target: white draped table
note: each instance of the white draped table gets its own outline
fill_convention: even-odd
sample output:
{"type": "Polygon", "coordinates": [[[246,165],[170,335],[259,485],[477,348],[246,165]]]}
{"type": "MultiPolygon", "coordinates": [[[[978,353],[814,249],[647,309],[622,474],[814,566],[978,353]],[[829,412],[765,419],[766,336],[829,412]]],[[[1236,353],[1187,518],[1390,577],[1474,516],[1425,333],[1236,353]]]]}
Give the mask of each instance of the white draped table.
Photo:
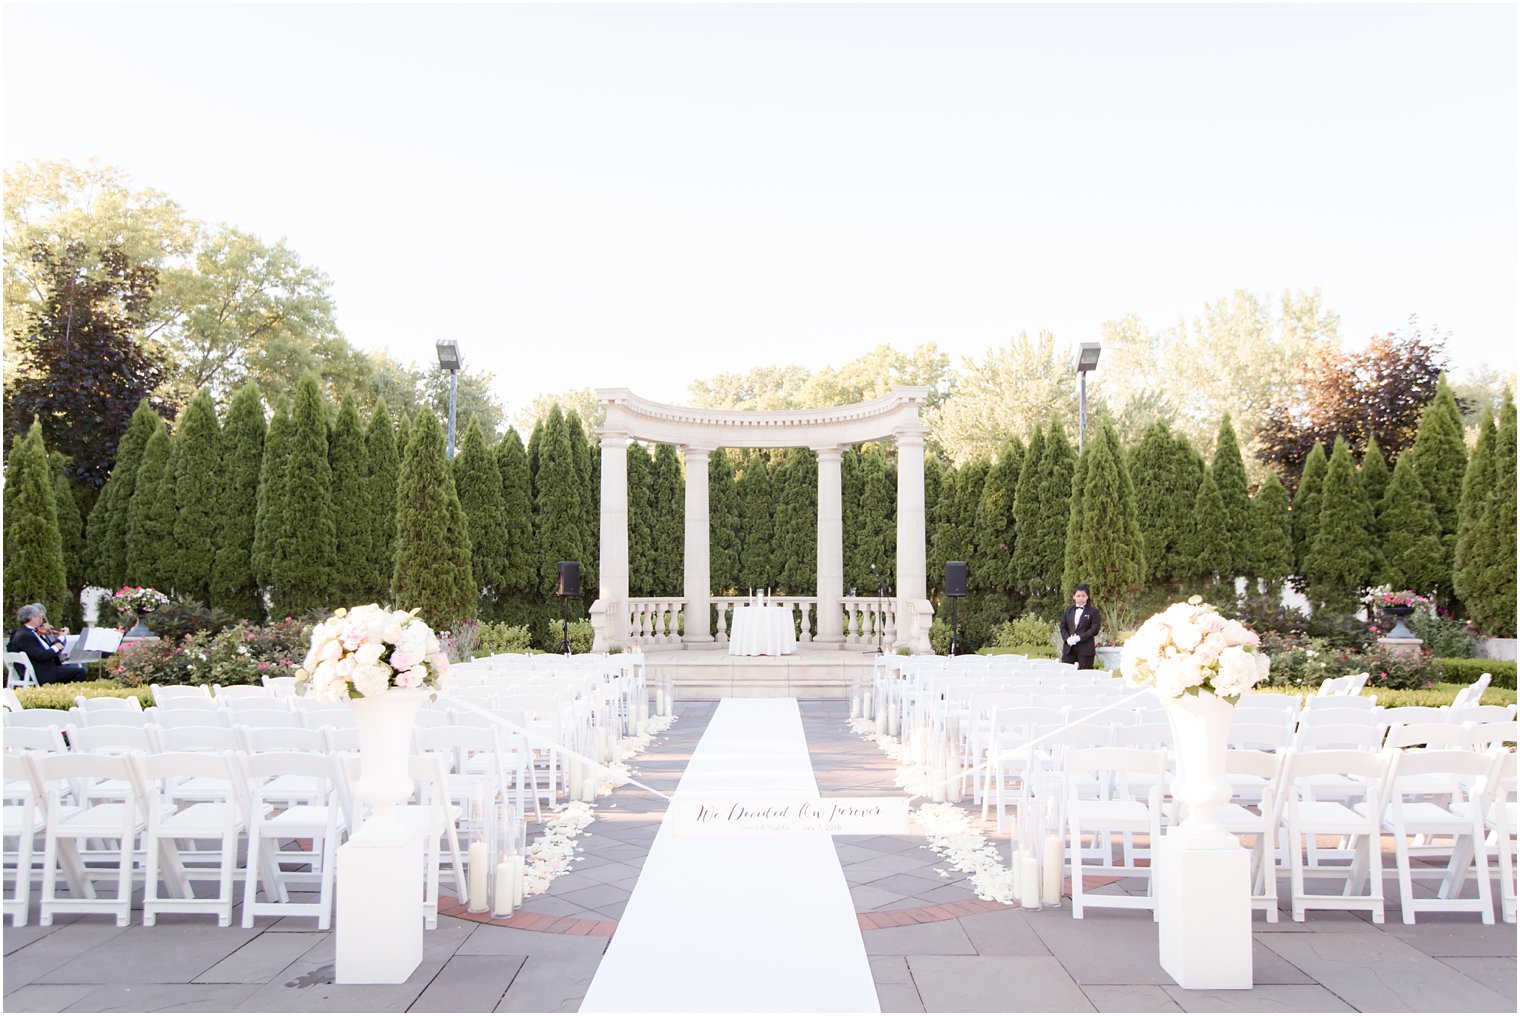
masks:
{"type": "MultiPolygon", "coordinates": [[[[822,833],[702,835],[678,835],[667,812],[621,919],[579,1010],[586,1012],[880,1012],[880,1007],[854,906],[831,836],[822,833]]],[[[756,797],[767,799],[816,797],[817,790],[796,699],[723,699],[677,787],[676,799],[756,797]]]]}
{"type": "Polygon", "coordinates": [[[792,609],[776,606],[747,606],[734,608],[729,640],[729,656],[779,656],[796,652],[796,636],[792,609]]]}

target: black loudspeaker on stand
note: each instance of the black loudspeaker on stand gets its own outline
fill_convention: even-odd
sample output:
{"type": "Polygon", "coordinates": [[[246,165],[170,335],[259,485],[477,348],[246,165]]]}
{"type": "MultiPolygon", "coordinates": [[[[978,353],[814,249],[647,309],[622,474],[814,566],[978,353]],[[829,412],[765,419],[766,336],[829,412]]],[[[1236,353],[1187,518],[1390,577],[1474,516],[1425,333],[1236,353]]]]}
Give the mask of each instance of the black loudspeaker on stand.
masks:
{"type": "Polygon", "coordinates": [[[580,567],[577,561],[560,561],[557,567],[557,594],[560,598],[562,607],[562,640],[558,648],[559,652],[565,655],[571,655],[571,649],[568,637],[568,598],[580,596],[580,567]]]}
{"type": "Polygon", "coordinates": [[[968,594],[968,567],[965,561],[950,561],[945,564],[945,593],[951,600],[951,636],[949,654],[952,656],[959,655],[960,644],[956,611],[958,599],[968,594]]]}

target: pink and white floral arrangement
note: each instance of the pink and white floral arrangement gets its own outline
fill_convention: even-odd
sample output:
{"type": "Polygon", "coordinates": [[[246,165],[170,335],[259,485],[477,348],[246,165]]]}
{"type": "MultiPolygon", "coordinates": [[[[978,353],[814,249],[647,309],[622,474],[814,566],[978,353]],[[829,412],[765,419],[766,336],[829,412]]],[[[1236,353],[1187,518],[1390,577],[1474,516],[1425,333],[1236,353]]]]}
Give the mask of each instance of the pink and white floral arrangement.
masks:
{"type": "Polygon", "coordinates": [[[386,610],[375,604],[339,609],[312,629],[311,647],[296,677],[319,702],[340,702],[350,698],[382,696],[391,688],[411,689],[434,688],[448,668],[448,660],[431,628],[416,617],[417,611],[386,610]]]}
{"type": "Polygon", "coordinates": [[[1235,699],[1269,676],[1270,660],[1261,650],[1258,636],[1237,620],[1225,618],[1197,595],[1182,603],[1176,603],[1148,619],[1121,648],[1121,674],[1134,688],[1152,687],[1162,698],[1176,698],[1208,691],[1222,698],[1235,699]]]}

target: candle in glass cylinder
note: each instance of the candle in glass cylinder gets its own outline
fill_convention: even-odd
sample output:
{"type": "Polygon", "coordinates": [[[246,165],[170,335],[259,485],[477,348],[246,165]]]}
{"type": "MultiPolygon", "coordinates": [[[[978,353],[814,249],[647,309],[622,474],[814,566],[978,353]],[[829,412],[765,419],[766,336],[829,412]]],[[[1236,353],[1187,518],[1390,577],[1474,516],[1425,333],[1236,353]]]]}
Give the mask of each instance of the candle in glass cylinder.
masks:
{"type": "Polygon", "coordinates": [[[510,881],[513,905],[521,907],[524,896],[525,858],[521,854],[514,851],[510,859],[512,868],[511,883],[510,881]]]}
{"type": "Polygon", "coordinates": [[[588,766],[582,781],[582,793],[581,800],[585,802],[594,802],[601,776],[601,770],[599,766],[588,766]]]}
{"type": "Polygon", "coordinates": [[[467,907],[472,912],[480,912],[486,910],[488,905],[488,874],[487,870],[488,856],[486,845],[483,841],[477,840],[471,844],[468,854],[468,878],[467,907]]]}
{"type": "Polygon", "coordinates": [[[1022,909],[1040,909],[1041,903],[1039,861],[1030,853],[1021,853],[1018,858],[1020,896],[1019,902],[1022,909]]]}
{"type": "Polygon", "coordinates": [[[568,795],[571,800],[579,800],[581,793],[582,769],[580,759],[573,755],[568,757],[568,795]]]}
{"type": "Polygon", "coordinates": [[[494,917],[512,918],[515,905],[514,894],[514,868],[508,855],[503,855],[502,860],[496,865],[492,911],[494,917]]]}
{"type": "Polygon", "coordinates": [[[1060,904],[1063,884],[1064,847],[1061,837],[1053,832],[1046,834],[1044,854],[1043,894],[1042,901],[1045,906],[1055,906],[1060,904]]]}

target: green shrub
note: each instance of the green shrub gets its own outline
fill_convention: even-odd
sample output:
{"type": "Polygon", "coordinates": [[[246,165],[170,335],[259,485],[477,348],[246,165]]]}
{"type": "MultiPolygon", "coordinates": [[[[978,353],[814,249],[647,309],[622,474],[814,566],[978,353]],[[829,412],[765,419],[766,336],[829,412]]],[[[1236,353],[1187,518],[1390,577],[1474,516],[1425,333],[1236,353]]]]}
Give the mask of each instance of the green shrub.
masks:
{"type": "Polygon", "coordinates": [[[1443,609],[1433,615],[1427,610],[1417,609],[1405,622],[1412,633],[1423,641],[1423,648],[1440,658],[1472,657],[1476,652],[1479,632],[1468,623],[1455,617],[1443,609]]]}
{"type": "Polygon", "coordinates": [[[454,623],[449,629],[437,632],[437,636],[448,660],[452,663],[463,662],[473,659],[478,649],[479,632],[480,624],[474,620],[467,620],[454,623]]]}
{"type": "Polygon", "coordinates": [[[1484,673],[1489,673],[1491,677],[1490,688],[1516,689],[1516,661],[1475,658],[1446,658],[1439,661],[1444,668],[1446,680],[1461,685],[1469,684],[1476,680],[1484,673]]]}
{"type": "Polygon", "coordinates": [[[482,622],[478,628],[476,638],[476,651],[478,655],[486,656],[504,653],[524,653],[530,651],[532,646],[531,632],[527,625],[513,625],[503,622],[482,622]]]}
{"type": "Polygon", "coordinates": [[[1019,655],[1032,658],[1053,659],[1058,658],[1058,653],[1054,646],[1047,644],[1034,645],[1024,644],[1005,647],[990,647],[979,650],[978,653],[984,655],[1019,655]]]}
{"type": "Polygon", "coordinates": [[[174,600],[145,618],[154,634],[166,639],[181,639],[197,633],[215,635],[238,624],[238,620],[225,611],[206,607],[194,602],[174,600]]]}
{"type": "Polygon", "coordinates": [[[109,660],[106,672],[123,687],[141,687],[153,684],[258,684],[264,674],[290,674],[304,658],[309,647],[310,625],[288,618],[261,627],[241,622],[212,635],[202,631],[178,640],[164,637],[133,642],[109,660]]]}
{"type": "MultiPolygon", "coordinates": [[[[1429,688],[1407,689],[1369,688],[1364,690],[1363,695],[1376,695],[1378,705],[1385,708],[1408,706],[1442,706],[1451,704],[1456,694],[1464,685],[1456,683],[1441,683],[1429,688]]],[[[1481,699],[1482,705],[1510,705],[1516,703],[1516,692],[1512,689],[1504,689],[1491,686],[1484,693],[1481,699]]]]}
{"type": "MultiPolygon", "coordinates": [[[[594,631],[588,619],[578,619],[568,622],[568,638],[572,654],[589,653],[594,642],[594,631]]],[[[546,640],[541,647],[547,652],[558,652],[566,628],[557,622],[550,626],[546,640]]]]}
{"type": "Polygon", "coordinates": [[[912,647],[905,645],[897,647],[896,654],[898,655],[905,656],[909,656],[913,655],[912,647]]]}
{"type": "Polygon", "coordinates": [[[1369,674],[1368,687],[1407,689],[1429,687],[1444,680],[1445,670],[1442,662],[1427,652],[1411,655],[1398,655],[1375,649],[1364,651],[1335,646],[1327,639],[1288,635],[1267,632],[1262,635],[1262,647],[1272,661],[1269,683],[1275,686],[1313,690],[1325,679],[1365,672],[1369,674]]]}
{"type": "Polygon", "coordinates": [[[102,697],[126,698],[135,697],[145,706],[151,705],[151,691],[146,686],[139,688],[124,688],[108,680],[94,680],[82,682],[60,683],[34,687],[15,689],[19,700],[24,708],[44,708],[67,709],[75,705],[75,696],[82,695],[87,698],[102,697]]]}
{"type": "Polygon", "coordinates": [[[171,639],[148,638],[124,646],[111,660],[107,666],[109,675],[122,686],[130,688],[143,687],[153,684],[181,684],[204,683],[191,680],[194,671],[191,665],[192,655],[187,653],[181,643],[171,639]]]}
{"type": "Polygon", "coordinates": [[[1027,613],[1019,618],[1008,620],[994,630],[992,642],[994,647],[1007,648],[1018,646],[1036,646],[1044,644],[1054,645],[1055,626],[1049,618],[1035,613],[1027,613]]]}
{"type": "Polygon", "coordinates": [[[930,641],[933,652],[938,655],[949,655],[950,631],[948,623],[936,618],[931,622],[930,635],[930,641]]]}

